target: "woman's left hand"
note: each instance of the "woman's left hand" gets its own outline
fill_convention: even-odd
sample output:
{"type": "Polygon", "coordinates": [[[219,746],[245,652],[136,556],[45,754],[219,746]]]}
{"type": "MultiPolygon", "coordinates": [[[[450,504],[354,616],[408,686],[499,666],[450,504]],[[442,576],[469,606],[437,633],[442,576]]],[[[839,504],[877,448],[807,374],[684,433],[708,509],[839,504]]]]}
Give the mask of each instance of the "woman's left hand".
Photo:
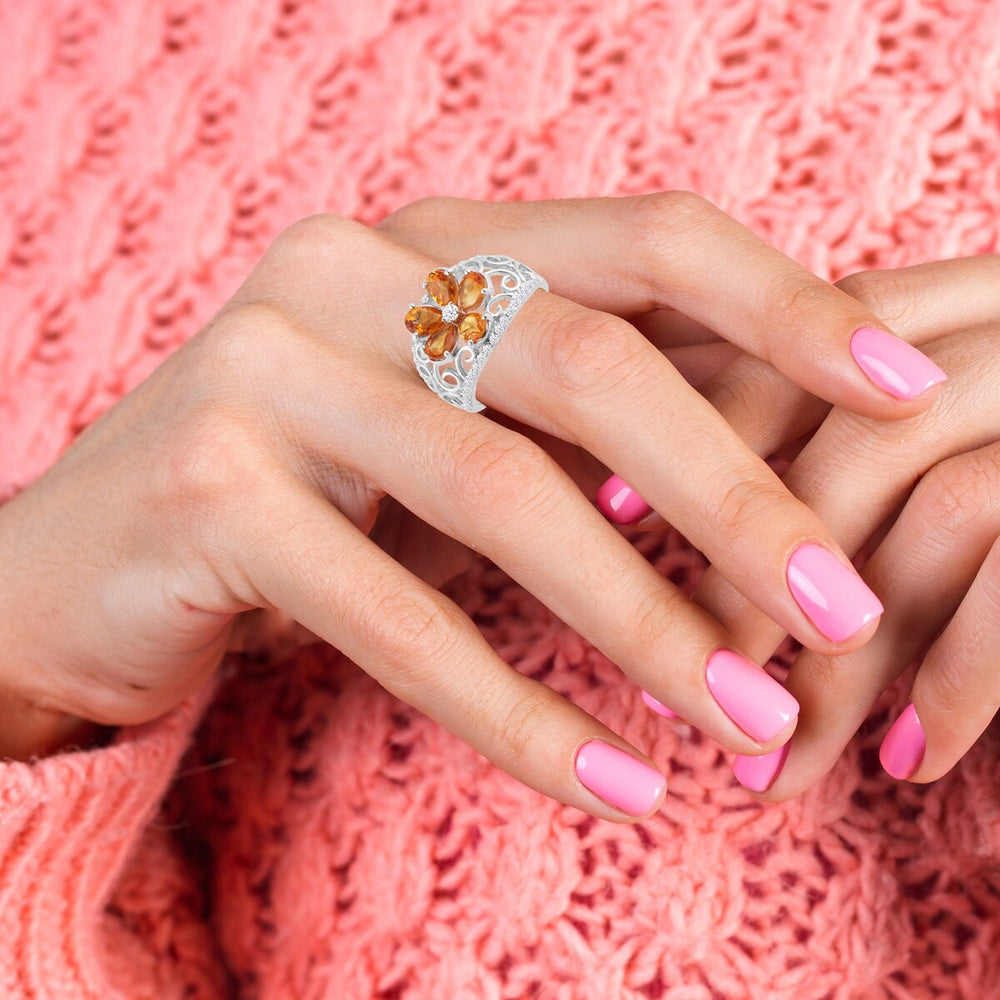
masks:
{"type": "MultiPolygon", "coordinates": [[[[871,550],[861,575],[883,602],[886,611],[876,635],[865,647],[837,657],[804,650],[791,668],[786,685],[802,705],[798,727],[789,745],[763,757],[737,759],[735,772],[744,785],[774,801],[793,797],[825,775],[869,712],[879,693],[922,656],[908,704],[882,743],[881,763],[892,776],[924,783],[945,774],[979,737],[1000,707],[1000,286],[1000,255],[927,264],[892,272],[864,272],[839,283],[950,373],[936,406],[921,415],[893,423],[875,421],[835,408],[794,460],[782,480],[824,520],[848,554],[871,550]]],[[[817,404],[758,359],[742,357],[701,388],[759,454],[772,454],[792,436],[791,416],[817,404]]],[[[785,634],[710,568],[695,597],[762,663],[773,652],[785,634]]]]}

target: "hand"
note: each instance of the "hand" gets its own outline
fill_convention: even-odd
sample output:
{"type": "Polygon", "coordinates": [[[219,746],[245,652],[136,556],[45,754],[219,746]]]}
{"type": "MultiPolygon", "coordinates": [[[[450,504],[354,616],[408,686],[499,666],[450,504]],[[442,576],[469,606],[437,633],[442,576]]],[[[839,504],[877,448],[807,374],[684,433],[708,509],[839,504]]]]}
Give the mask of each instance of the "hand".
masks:
{"type": "MultiPolygon", "coordinates": [[[[890,425],[835,409],[791,465],[782,480],[825,520],[849,553],[871,550],[862,574],[887,609],[878,633],[867,646],[839,657],[806,650],[793,665],[786,684],[802,705],[799,724],[788,750],[737,763],[737,775],[750,787],[778,800],[794,796],[827,773],[878,697],[915,659],[922,658],[911,692],[911,702],[883,742],[882,763],[894,777],[926,782],[945,774],[983,732],[1000,705],[1000,543],[1000,256],[984,256],[880,273],[869,272],[846,279],[840,285],[880,313],[950,373],[938,405],[922,415],[890,425]]],[[[816,415],[815,402],[803,401],[801,390],[752,359],[742,359],[737,380],[724,373],[702,386],[758,450],[765,453],[795,434],[780,427],[802,403],[816,415]],[[764,412],[780,414],[766,422],[764,412]]],[[[765,619],[716,572],[708,571],[696,598],[730,628],[744,649],[763,661],[781,641],[782,629],[765,619]]]]}
{"type": "Polygon", "coordinates": [[[24,756],[65,742],[76,718],[121,725],[155,718],[202,684],[220,661],[238,616],[254,608],[279,609],[343,651],[394,693],[420,708],[527,784],[595,814],[621,820],[647,814],[661,801],[663,782],[637,752],[583,711],[502,663],[459,609],[430,586],[461,566],[464,545],[493,559],[653,693],[683,706],[686,715],[738,753],[762,753],[784,743],[794,726],[795,704],[764,672],[725,650],[738,648],[722,627],[654,571],[602,517],[541,445],[572,446],[639,480],[657,504],[776,620],[824,653],[858,648],[876,628],[870,599],[830,535],[635,327],[610,312],[674,322],[654,311],[672,302],[781,366],[834,400],[878,417],[906,418],[932,403],[937,390],[897,400],[867,380],[848,352],[852,331],[879,323],[859,302],[810,275],[693,195],[665,195],[657,198],[507,207],[434,202],[426,256],[405,245],[404,226],[429,212],[419,206],[380,233],[329,216],[306,219],[280,236],[237,294],[210,324],[84,434],[48,474],[0,510],[0,617],[9,627],[0,660],[4,752],[24,756]],[[437,399],[416,377],[401,320],[429,269],[484,249],[518,255],[551,279],[554,293],[533,295],[486,366],[478,394],[505,422],[460,412],[437,399]],[[785,585],[785,561],[804,541],[822,547],[862,595],[849,635],[829,639],[803,614],[785,585]]]}

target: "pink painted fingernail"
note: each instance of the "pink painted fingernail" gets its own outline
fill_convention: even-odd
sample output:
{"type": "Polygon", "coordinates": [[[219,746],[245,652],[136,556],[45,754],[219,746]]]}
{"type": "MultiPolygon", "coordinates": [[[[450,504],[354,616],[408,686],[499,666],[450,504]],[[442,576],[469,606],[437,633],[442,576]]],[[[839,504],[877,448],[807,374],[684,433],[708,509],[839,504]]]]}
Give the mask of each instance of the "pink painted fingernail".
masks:
{"type": "Polygon", "coordinates": [[[767,742],[784,729],[799,714],[799,704],[792,694],[760,667],[730,650],[719,649],[710,656],[706,665],[706,682],[713,697],[726,714],[746,733],[760,742],[767,742]]]}
{"type": "Polygon", "coordinates": [[[618,475],[612,475],[599,489],[596,498],[597,505],[608,518],[620,524],[633,524],[653,511],[651,506],[618,475]]]}
{"type": "Polygon", "coordinates": [[[790,748],[790,742],[770,752],[759,756],[738,755],[734,761],[733,770],[734,775],[743,786],[753,791],[764,792],[771,786],[784,765],[790,748]]]}
{"type": "Polygon", "coordinates": [[[858,365],[869,379],[878,387],[896,398],[908,400],[915,398],[946,379],[946,373],[919,350],[900,338],[882,329],[865,327],[855,331],[850,340],[850,350],[858,365]]]}
{"type": "Polygon", "coordinates": [[[651,810],[665,789],[666,779],[662,774],[629,754],[603,741],[592,740],[579,747],[574,764],[577,775],[586,788],[611,805],[633,816],[642,816],[651,810]]]}
{"type": "Polygon", "coordinates": [[[908,779],[920,765],[926,749],[926,741],[923,729],[912,701],[895,721],[882,742],[879,755],[883,768],[893,777],[900,780],[908,779]]]}
{"type": "Polygon", "coordinates": [[[823,635],[835,642],[841,642],[853,635],[868,623],[881,615],[884,610],[882,603],[861,579],[853,568],[843,563],[828,550],[815,543],[805,543],[796,549],[789,560],[787,568],[787,583],[795,601],[823,635]]]}
{"type": "Polygon", "coordinates": [[[668,719],[675,719],[679,717],[674,711],[656,699],[646,691],[642,690],[642,699],[647,706],[654,712],[668,719]]]}

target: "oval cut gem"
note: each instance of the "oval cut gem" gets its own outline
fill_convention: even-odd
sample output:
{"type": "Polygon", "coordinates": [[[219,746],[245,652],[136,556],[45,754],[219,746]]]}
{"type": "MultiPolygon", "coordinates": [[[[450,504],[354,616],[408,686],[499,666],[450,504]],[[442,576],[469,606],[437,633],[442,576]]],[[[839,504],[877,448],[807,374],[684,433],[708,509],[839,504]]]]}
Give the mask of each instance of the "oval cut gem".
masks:
{"type": "Polygon", "coordinates": [[[426,289],[431,298],[443,306],[455,301],[458,290],[458,285],[453,275],[442,269],[437,269],[428,275],[426,283],[426,289]]]}
{"type": "Polygon", "coordinates": [[[424,336],[436,333],[443,325],[442,315],[439,309],[427,306],[415,306],[407,312],[405,319],[406,328],[412,333],[424,336]]]}
{"type": "Polygon", "coordinates": [[[481,340],[486,333],[487,325],[485,318],[481,315],[477,313],[468,313],[463,315],[458,325],[459,333],[464,340],[475,343],[481,340]]]}
{"type": "Polygon", "coordinates": [[[487,284],[485,276],[478,272],[470,271],[463,278],[459,286],[456,301],[460,310],[467,311],[477,308],[483,301],[487,284]]]}
{"type": "Polygon", "coordinates": [[[424,352],[429,359],[437,361],[443,359],[446,354],[454,350],[458,337],[458,331],[454,324],[442,325],[440,330],[429,336],[424,345],[424,352]]]}

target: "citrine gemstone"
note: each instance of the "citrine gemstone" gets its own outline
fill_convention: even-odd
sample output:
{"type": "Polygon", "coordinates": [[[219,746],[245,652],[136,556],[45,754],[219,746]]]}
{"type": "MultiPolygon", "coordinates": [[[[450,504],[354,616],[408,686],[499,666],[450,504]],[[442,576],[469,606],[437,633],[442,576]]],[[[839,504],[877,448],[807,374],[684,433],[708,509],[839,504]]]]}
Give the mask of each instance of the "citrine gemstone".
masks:
{"type": "Polygon", "coordinates": [[[463,278],[458,288],[456,302],[460,310],[464,312],[477,308],[483,301],[487,283],[485,276],[478,272],[470,271],[463,278]]]}
{"type": "Polygon", "coordinates": [[[426,289],[431,298],[442,306],[455,302],[458,291],[458,284],[453,275],[442,269],[437,269],[428,275],[426,283],[426,289]]]}
{"type": "Polygon", "coordinates": [[[438,332],[443,324],[441,309],[427,306],[414,306],[406,313],[405,324],[408,330],[421,336],[426,336],[438,332]]]}
{"type": "Polygon", "coordinates": [[[440,330],[429,336],[424,345],[424,352],[429,359],[437,361],[443,359],[446,354],[454,350],[458,337],[458,330],[454,324],[442,325],[440,330]]]}
{"type": "Polygon", "coordinates": [[[481,340],[485,335],[487,328],[487,324],[485,319],[482,315],[475,313],[467,313],[461,317],[458,326],[459,333],[464,340],[475,343],[481,340]]]}

